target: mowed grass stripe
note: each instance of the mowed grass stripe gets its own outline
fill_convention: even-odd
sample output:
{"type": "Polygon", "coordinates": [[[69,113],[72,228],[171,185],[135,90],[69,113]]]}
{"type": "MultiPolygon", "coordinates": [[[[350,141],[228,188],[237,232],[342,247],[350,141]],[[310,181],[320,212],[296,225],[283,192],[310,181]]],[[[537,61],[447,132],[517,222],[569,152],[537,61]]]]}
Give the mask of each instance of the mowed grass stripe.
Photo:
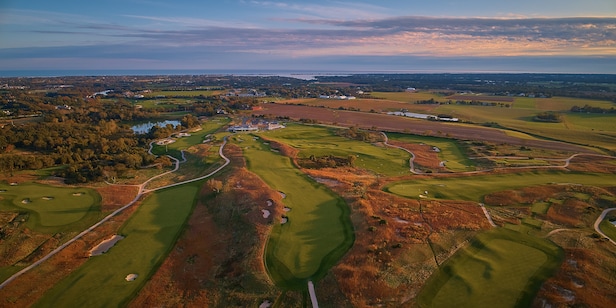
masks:
{"type": "Polygon", "coordinates": [[[542,282],[552,275],[562,261],[564,255],[562,249],[551,242],[505,229],[498,229],[478,235],[469,246],[459,251],[446,262],[428,281],[417,297],[419,307],[508,307],[529,306],[542,282]]]}
{"type": "Polygon", "coordinates": [[[121,229],[118,233],[126,237],[106,253],[100,256],[92,257],[83,265],[48,291],[35,306],[40,307],[116,307],[124,305],[133,297],[155,271],[172,247],[192,210],[202,181],[155,192],[147,198],[121,229]],[[134,282],[127,282],[124,277],[132,273],[140,275],[134,282]]]}
{"type": "Polygon", "coordinates": [[[278,219],[272,230],[265,253],[266,265],[271,278],[280,286],[286,288],[306,288],[305,282],[309,279],[316,280],[323,276],[327,271],[350,247],[354,239],[352,227],[349,218],[349,209],[342,199],[326,188],[310,179],[293,166],[289,158],[272,152],[268,146],[259,141],[252,140],[250,136],[242,136],[244,141],[238,144],[244,149],[244,154],[247,159],[249,169],[257,174],[271,187],[284,193],[286,197],[282,202],[292,210],[286,213],[289,221],[285,224],[280,224],[278,219]]]}

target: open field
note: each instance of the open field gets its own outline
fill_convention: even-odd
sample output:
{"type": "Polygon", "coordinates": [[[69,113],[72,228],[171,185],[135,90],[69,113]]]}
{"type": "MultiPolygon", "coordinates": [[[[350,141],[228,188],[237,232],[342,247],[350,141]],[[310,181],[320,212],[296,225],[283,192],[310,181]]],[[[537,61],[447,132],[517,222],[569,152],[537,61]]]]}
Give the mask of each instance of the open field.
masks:
{"type": "Polygon", "coordinates": [[[264,137],[282,142],[299,150],[298,157],[307,158],[313,155],[317,157],[331,155],[345,157],[352,155],[356,156],[355,166],[381,174],[391,176],[408,174],[408,164],[409,154],[401,150],[383,146],[379,146],[365,142],[351,139],[341,136],[335,135],[335,129],[319,126],[290,124],[284,129],[264,133],[264,137]]]}
{"type": "Polygon", "coordinates": [[[576,152],[594,152],[591,150],[580,146],[558,142],[543,140],[530,140],[526,138],[519,138],[505,134],[502,130],[486,127],[457,123],[445,123],[415,119],[390,115],[336,110],[313,107],[276,104],[264,104],[262,109],[251,113],[259,115],[287,116],[293,119],[312,119],[323,123],[332,124],[370,129],[374,127],[384,131],[393,132],[401,132],[424,135],[443,136],[465,140],[475,140],[498,143],[508,143],[513,145],[534,147],[553,150],[576,152]]]}
{"type": "Polygon", "coordinates": [[[153,91],[149,93],[144,94],[145,97],[155,97],[159,96],[170,97],[190,97],[219,95],[224,91],[218,90],[198,90],[190,91],[186,91],[153,91]]]}
{"type": "Polygon", "coordinates": [[[383,188],[387,191],[402,196],[413,198],[418,198],[423,192],[428,191],[428,197],[440,199],[461,200],[465,200],[481,202],[483,196],[493,192],[530,186],[548,184],[556,184],[560,183],[599,186],[612,186],[616,185],[616,178],[611,174],[578,173],[557,171],[538,171],[534,172],[526,172],[486,175],[480,175],[438,178],[426,178],[392,183],[383,188]]]}
{"type": "Polygon", "coordinates": [[[106,253],[100,256],[92,257],[84,264],[48,291],[35,306],[61,306],[116,307],[127,303],[145,283],[166,256],[177,238],[195,203],[197,193],[203,182],[197,182],[156,192],[145,200],[141,206],[117,233],[125,237],[106,253]],[[124,280],[128,274],[138,274],[137,280],[131,282],[124,280]]]}
{"type": "Polygon", "coordinates": [[[54,233],[71,230],[79,230],[83,223],[76,227],[76,223],[86,219],[86,224],[91,222],[99,216],[100,212],[100,196],[95,191],[85,188],[63,188],[33,183],[21,183],[18,185],[11,185],[0,183],[0,211],[26,211],[30,213],[30,217],[26,223],[29,228],[36,231],[48,233],[54,233]]]}
{"type": "Polygon", "coordinates": [[[313,181],[293,167],[289,158],[270,151],[270,147],[259,140],[255,140],[249,135],[243,135],[244,141],[236,143],[244,149],[244,153],[249,170],[257,174],[271,187],[284,193],[283,203],[291,210],[285,214],[286,223],[281,223],[282,218],[275,219],[265,252],[265,262],[270,276],[275,283],[284,289],[305,289],[307,280],[320,280],[352,245],[354,239],[352,226],[348,217],[350,211],[344,201],[324,186],[313,181]]]}
{"type": "Polygon", "coordinates": [[[396,101],[413,103],[413,102],[433,99],[436,101],[446,101],[445,96],[431,92],[426,92],[418,91],[416,92],[371,92],[370,95],[375,98],[379,98],[396,101]]]}
{"type": "Polygon", "coordinates": [[[563,259],[563,250],[551,242],[504,229],[498,229],[478,235],[469,246],[460,250],[453,256],[437,271],[433,275],[424,287],[418,297],[417,301],[420,307],[512,307],[527,306],[531,303],[543,280],[552,275],[563,259]]]}

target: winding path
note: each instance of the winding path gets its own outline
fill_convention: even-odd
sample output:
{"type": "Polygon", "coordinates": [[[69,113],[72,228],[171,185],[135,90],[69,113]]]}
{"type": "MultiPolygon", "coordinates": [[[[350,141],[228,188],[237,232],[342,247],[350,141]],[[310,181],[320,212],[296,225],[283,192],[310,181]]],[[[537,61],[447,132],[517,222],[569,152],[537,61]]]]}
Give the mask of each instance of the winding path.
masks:
{"type": "Polygon", "coordinates": [[[605,238],[614,245],[616,245],[616,241],[615,241],[609,237],[603,232],[601,230],[599,226],[607,214],[611,211],[612,211],[616,210],[616,208],[608,208],[603,211],[599,216],[596,221],[595,220],[594,227],[595,231],[605,238]]]}
{"type": "MultiPolygon", "coordinates": [[[[39,265],[85,235],[134,204],[144,195],[151,192],[201,180],[212,176],[217,173],[229,164],[230,160],[223,154],[223,149],[227,142],[227,137],[225,137],[222,144],[219,149],[219,156],[225,160],[224,164],[207,175],[196,178],[153,189],[143,189],[150,182],[155,179],[178,170],[181,162],[172,156],[166,155],[176,162],[174,169],[158,175],[151,178],[139,185],[139,191],[134,199],[127,204],[108,215],[98,222],[58,247],[42,258],[33,263],[27,267],[14,274],[10,277],[0,284],[0,289],[1,289],[17,278],[39,265]]],[[[149,152],[151,155],[152,144],[151,142],[149,152]]],[[[182,150],[182,158],[186,161],[182,150]]]]}
{"type": "MultiPolygon", "coordinates": [[[[455,174],[472,174],[488,172],[496,170],[511,169],[541,169],[560,168],[560,169],[569,167],[572,159],[579,156],[587,156],[612,159],[616,159],[616,157],[607,155],[587,153],[576,153],[564,159],[559,159],[541,158],[539,159],[550,161],[562,161],[565,163],[560,166],[529,166],[511,167],[495,168],[483,170],[462,172],[458,172],[455,174]]],[[[430,175],[434,176],[437,175],[433,173],[429,174],[419,172],[414,169],[414,163],[415,155],[408,149],[398,146],[393,145],[388,143],[388,136],[383,132],[381,132],[385,139],[384,144],[387,146],[400,149],[408,153],[412,156],[409,160],[410,172],[414,174],[430,175]]],[[[615,211],[616,208],[609,208],[604,210],[594,223],[594,230],[613,244],[616,245],[616,241],[608,237],[605,233],[600,230],[599,226],[609,211],[615,211]]],[[[480,204],[483,211],[491,226],[496,226],[484,205],[480,204]]],[[[566,230],[567,229],[556,229],[546,235],[546,237],[558,232],[566,230]]],[[[493,156],[487,158],[508,158],[505,156],[493,156]]],[[[514,157],[518,159],[522,157],[514,157]]]]}

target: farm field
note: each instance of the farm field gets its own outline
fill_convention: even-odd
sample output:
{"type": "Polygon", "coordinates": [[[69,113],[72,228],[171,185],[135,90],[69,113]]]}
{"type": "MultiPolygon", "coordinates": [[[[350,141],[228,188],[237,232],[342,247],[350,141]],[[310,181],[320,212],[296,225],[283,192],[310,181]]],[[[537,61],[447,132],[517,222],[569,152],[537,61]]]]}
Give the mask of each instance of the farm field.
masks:
{"type": "Polygon", "coordinates": [[[284,194],[283,203],[290,210],[282,217],[275,219],[265,251],[265,262],[269,275],[277,285],[285,289],[305,289],[307,280],[318,281],[326,274],[330,267],[334,265],[350,247],[354,241],[353,228],[349,219],[349,208],[343,200],[324,186],[313,181],[303,174],[292,165],[289,158],[272,152],[269,146],[259,139],[255,140],[249,135],[243,135],[242,141],[234,141],[244,149],[248,169],[260,176],[268,185],[284,194]],[[281,223],[285,217],[286,223],[281,223]]]}
{"type": "Polygon", "coordinates": [[[127,303],[138,291],[153,273],[168,253],[178,236],[195,203],[196,196],[203,181],[155,192],[144,200],[140,207],[117,233],[125,237],[121,240],[105,254],[99,256],[91,257],[86,263],[56,285],[42,297],[35,307],[62,306],[116,307],[127,303]],[[128,274],[138,274],[137,280],[130,282],[125,279],[128,274]]]}
{"type": "Polygon", "coordinates": [[[418,198],[423,192],[428,191],[428,197],[440,199],[463,200],[482,202],[482,196],[493,192],[530,186],[557,183],[576,184],[596,186],[612,186],[616,185],[616,178],[611,174],[602,174],[563,172],[555,171],[537,171],[535,172],[525,172],[502,174],[465,176],[441,178],[424,178],[420,180],[412,180],[392,183],[383,188],[387,191],[402,196],[412,198],[418,198]]]}
{"type": "Polygon", "coordinates": [[[473,240],[469,246],[460,250],[447,261],[428,281],[418,296],[418,303],[420,307],[516,307],[530,305],[543,280],[552,275],[564,257],[562,249],[551,242],[504,229],[499,229],[480,234],[473,240]]]}

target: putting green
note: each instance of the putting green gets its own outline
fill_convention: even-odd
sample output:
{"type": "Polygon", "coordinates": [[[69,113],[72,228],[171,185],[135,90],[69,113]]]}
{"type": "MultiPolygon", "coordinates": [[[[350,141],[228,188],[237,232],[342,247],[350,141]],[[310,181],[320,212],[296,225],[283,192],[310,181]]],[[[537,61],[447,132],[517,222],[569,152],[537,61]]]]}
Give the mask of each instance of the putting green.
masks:
{"type": "Polygon", "coordinates": [[[506,229],[501,229],[481,234],[466,248],[460,250],[445,263],[428,281],[418,296],[418,302],[421,307],[505,307],[528,306],[531,302],[542,282],[550,276],[558,267],[563,258],[563,253],[561,249],[549,241],[532,237],[506,229]]]}
{"type": "Polygon", "coordinates": [[[283,203],[292,210],[286,213],[287,223],[281,224],[282,217],[277,218],[266,247],[265,260],[269,274],[276,284],[284,288],[297,289],[306,288],[306,280],[317,280],[324,276],[329,268],[334,265],[351,246],[354,239],[353,230],[349,217],[349,209],[343,200],[325,187],[308,178],[293,166],[288,158],[272,152],[269,146],[246,136],[239,145],[244,148],[244,154],[248,162],[249,169],[261,177],[271,187],[285,193],[283,203]]]}
{"type": "Polygon", "coordinates": [[[0,210],[7,211],[27,211],[31,213],[31,218],[27,223],[28,227],[35,230],[42,231],[72,224],[81,220],[90,213],[94,212],[99,213],[100,209],[99,205],[100,201],[100,197],[97,192],[91,189],[81,188],[74,188],[56,187],[33,183],[21,183],[17,185],[11,185],[3,183],[0,186],[0,210]]]}

